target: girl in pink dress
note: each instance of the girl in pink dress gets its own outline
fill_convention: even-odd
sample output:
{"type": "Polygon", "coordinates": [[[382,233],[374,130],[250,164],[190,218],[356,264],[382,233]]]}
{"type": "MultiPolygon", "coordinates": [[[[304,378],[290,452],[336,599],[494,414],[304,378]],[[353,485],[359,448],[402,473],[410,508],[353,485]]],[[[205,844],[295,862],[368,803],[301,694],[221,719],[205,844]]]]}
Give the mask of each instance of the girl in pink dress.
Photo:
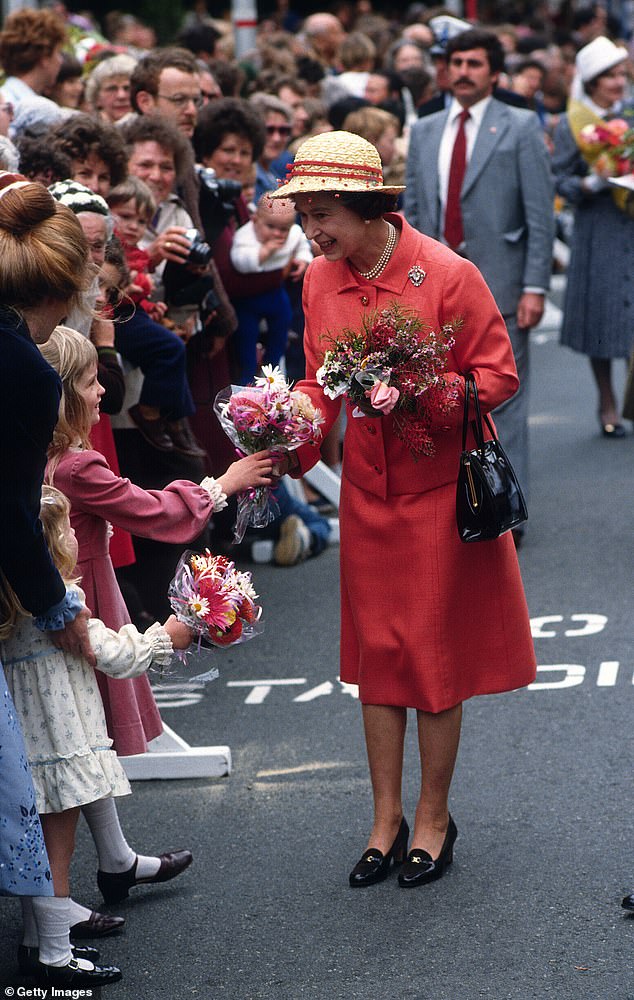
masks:
{"type": "MultiPolygon", "coordinates": [[[[58,488],[71,502],[71,522],[77,537],[79,549],[77,571],[81,578],[88,608],[110,628],[117,630],[130,621],[109,557],[109,522],[140,536],[159,541],[189,543],[202,532],[214,512],[225,508],[229,495],[248,488],[271,483],[272,460],[266,451],[235,461],[217,481],[208,476],[199,484],[178,479],[161,490],[144,490],[112,472],[103,456],[90,447],[89,431],[99,418],[99,401],[104,392],[97,379],[97,355],[90,341],[68,328],[58,326],[42,349],[43,356],[62,378],[63,391],[59,417],[49,454],[47,481],[58,488]]],[[[123,836],[112,798],[91,804],[83,810],[95,841],[99,858],[98,883],[106,902],[116,902],[127,897],[129,889],[138,882],[162,882],[179,874],[192,860],[187,850],[149,858],[134,853],[123,836]]],[[[122,756],[146,752],[148,741],[162,733],[162,722],[146,676],[124,680],[97,675],[109,731],[117,753],[122,756]]],[[[78,907],[75,918],[83,925],[90,916],[87,910],[78,907]]]]}

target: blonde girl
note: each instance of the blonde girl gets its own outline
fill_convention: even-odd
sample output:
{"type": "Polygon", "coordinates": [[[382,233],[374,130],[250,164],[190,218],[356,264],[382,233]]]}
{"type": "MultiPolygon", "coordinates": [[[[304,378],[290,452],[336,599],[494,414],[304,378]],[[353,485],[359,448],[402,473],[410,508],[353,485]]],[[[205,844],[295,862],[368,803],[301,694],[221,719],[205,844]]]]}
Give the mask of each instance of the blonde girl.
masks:
{"type": "MultiPolygon", "coordinates": [[[[267,451],[234,462],[218,480],[207,477],[199,484],[178,479],[161,490],[144,490],[112,472],[103,456],[90,447],[89,431],[99,419],[99,402],[104,391],[97,380],[97,358],[93,345],[74,330],[58,326],[42,349],[42,354],[61,377],[63,389],[58,421],[50,449],[46,480],[61,490],[71,503],[71,519],[79,546],[77,572],[81,575],[87,606],[108,626],[116,630],[130,620],[108,553],[108,521],[143,538],[189,544],[205,529],[213,513],[225,507],[228,495],[250,487],[271,484],[272,461],[267,451]]],[[[106,902],[113,903],[126,898],[130,889],[140,882],[163,882],[176,876],[192,862],[191,852],[182,850],[155,856],[136,855],[122,833],[113,799],[109,797],[83,808],[96,844],[99,859],[98,884],[106,902]]],[[[146,676],[116,681],[100,673],[97,679],[103,700],[109,734],[119,756],[146,752],[147,742],[162,733],[162,723],[146,676]]],[[[77,907],[74,916],[82,934],[95,931],[95,920],[86,909],[77,907]]]]}
{"type": "MultiPolygon", "coordinates": [[[[69,871],[80,807],[100,798],[130,794],[130,785],[107,736],[105,718],[92,667],[83,658],[58,649],[49,637],[39,631],[4,577],[0,581],[0,639],[7,681],[22,729],[53,879],[55,898],[22,898],[24,935],[18,954],[19,971],[47,984],[101,985],[118,980],[122,976],[116,967],[95,965],[95,949],[71,949],[69,871]]],[[[173,647],[186,649],[192,637],[188,629],[171,616],[164,626],[154,624],[143,636],[130,624],[115,632],[94,618],[88,622],[89,639],[97,661],[97,669],[117,678],[133,677],[146,671],[151,664],[168,665],[173,647]]],[[[77,559],[77,542],[70,521],[70,504],[57,489],[43,486],[40,518],[50,554],[69,591],[75,591],[82,605],[85,597],[73,575],[77,559]]]]}

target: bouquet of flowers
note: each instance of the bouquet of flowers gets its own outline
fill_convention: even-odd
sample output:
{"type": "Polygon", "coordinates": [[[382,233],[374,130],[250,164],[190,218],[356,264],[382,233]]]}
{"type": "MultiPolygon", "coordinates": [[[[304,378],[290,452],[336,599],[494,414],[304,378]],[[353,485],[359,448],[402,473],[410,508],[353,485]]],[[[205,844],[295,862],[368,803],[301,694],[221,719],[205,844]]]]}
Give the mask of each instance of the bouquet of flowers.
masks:
{"type": "MultiPolygon", "coordinates": [[[[323,421],[319,410],[314,407],[308,395],[291,389],[279,368],[264,365],[261,376],[256,377],[254,386],[230,386],[218,393],[214,405],[214,410],[225,432],[241,454],[251,454],[267,448],[280,453],[293,450],[304,444],[317,441],[321,435],[320,426],[323,421]]],[[[242,493],[238,499],[238,513],[234,534],[234,542],[240,543],[248,526],[264,527],[277,517],[280,508],[268,487],[259,487],[242,493]]]]}
{"type": "Polygon", "coordinates": [[[206,550],[202,553],[186,551],[181,557],[168,591],[169,600],[176,617],[195,631],[199,637],[199,645],[203,638],[214,646],[224,647],[247,641],[264,630],[260,620],[262,608],[256,602],[257,595],[252,584],[251,573],[238,571],[233,563],[223,556],[216,556],[206,550]]]}
{"type": "Polygon", "coordinates": [[[396,433],[407,446],[415,460],[421,455],[432,456],[435,450],[430,430],[433,417],[448,414],[458,403],[457,379],[451,382],[446,379],[447,355],[454,344],[454,332],[461,325],[459,321],[446,325],[438,332],[429,329],[415,310],[403,308],[394,302],[384,309],[365,316],[360,329],[345,329],[337,335],[325,335],[329,345],[316,376],[326,395],[334,400],[344,394],[354,407],[353,416],[380,416],[392,413],[396,433]]]}
{"type": "Polygon", "coordinates": [[[578,145],[586,162],[600,175],[605,177],[615,189],[614,198],[618,207],[630,215],[634,215],[634,200],[632,196],[634,189],[634,128],[631,121],[621,118],[604,120],[599,119],[582,127],[578,135],[578,145]]]}
{"type": "Polygon", "coordinates": [[[606,119],[585,125],[579,132],[579,145],[586,158],[591,159],[596,170],[605,175],[610,174],[617,177],[626,175],[634,171],[634,129],[624,118],[606,119]]]}

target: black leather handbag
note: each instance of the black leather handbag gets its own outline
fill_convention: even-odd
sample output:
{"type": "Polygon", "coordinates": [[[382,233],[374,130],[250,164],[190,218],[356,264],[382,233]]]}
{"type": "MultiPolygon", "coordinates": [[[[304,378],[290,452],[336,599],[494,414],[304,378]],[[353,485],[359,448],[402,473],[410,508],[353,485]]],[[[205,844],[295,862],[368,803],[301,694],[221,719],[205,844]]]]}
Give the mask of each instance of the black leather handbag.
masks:
{"type": "Polygon", "coordinates": [[[482,419],[476,383],[472,373],[465,376],[465,396],[461,454],[456,497],[456,513],[458,530],[461,540],[466,543],[493,539],[525,522],[528,516],[526,505],[522,491],[510,462],[494,431],[493,426],[488,416],[483,418],[493,439],[485,441],[482,419]],[[473,428],[477,448],[466,451],[467,433],[470,422],[473,428]],[[469,415],[471,391],[474,399],[475,420],[470,421],[469,415]]]}

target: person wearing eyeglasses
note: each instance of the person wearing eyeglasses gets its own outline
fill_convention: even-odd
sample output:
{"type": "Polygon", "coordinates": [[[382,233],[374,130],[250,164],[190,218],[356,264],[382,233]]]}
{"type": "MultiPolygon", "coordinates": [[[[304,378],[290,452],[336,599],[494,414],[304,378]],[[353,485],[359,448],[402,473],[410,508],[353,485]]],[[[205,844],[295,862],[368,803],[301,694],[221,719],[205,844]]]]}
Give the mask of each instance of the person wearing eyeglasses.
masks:
{"type": "Polygon", "coordinates": [[[201,91],[199,72],[195,56],[186,50],[175,47],[167,47],[151,51],[139,61],[131,77],[131,103],[134,110],[141,115],[159,114],[175,125],[186,138],[192,139],[199,111],[204,102],[201,91]]]}
{"type": "Polygon", "coordinates": [[[278,98],[268,94],[258,93],[249,98],[251,103],[261,115],[265,126],[265,141],[263,150],[257,162],[255,201],[256,205],[265,192],[278,189],[280,179],[284,179],[288,165],[292,162],[293,157],[287,148],[291,137],[293,117],[292,109],[278,98]]]}

